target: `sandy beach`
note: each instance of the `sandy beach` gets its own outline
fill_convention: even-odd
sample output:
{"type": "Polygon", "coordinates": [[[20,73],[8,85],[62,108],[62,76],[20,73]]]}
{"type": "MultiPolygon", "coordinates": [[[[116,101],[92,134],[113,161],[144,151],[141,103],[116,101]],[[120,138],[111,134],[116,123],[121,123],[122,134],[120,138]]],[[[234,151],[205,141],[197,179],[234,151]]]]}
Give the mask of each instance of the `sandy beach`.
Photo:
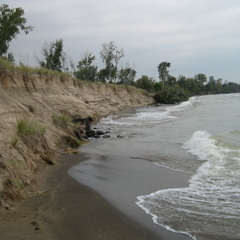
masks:
{"type": "MultiPolygon", "coordinates": [[[[171,239],[176,239],[172,237],[171,232],[165,231],[154,232],[154,230],[145,226],[127,217],[105,200],[97,193],[89,188],[80,184],[68,175],[67,170],[80,162],[85,160],[83,155],[76,154],[74,155],[60,155],[56,166],[50,167],[38,175],[38,184],[39,193],[17,203],[14,206],[15,210],[1,210],[0,226],[1,240],[44,240],[48,239],[55,240],[79,240],[77,239],[87,240],[108,239],[121,240],[125,239],[130,240],[153,240],[166,239],[166,235],[171,239]]],[[[188,239],[188,237],[181,235],[177,239],[188,239]]],[[[160,227],[154,224],[156,227],[160,227]]]]}
{"type": "Polygon", "coordinates": [[[0,226],[1,240],[28,240],[32,239],[39,240],[47,239],[58,240],[74,240],[81,239],[88,240],[103,239],[107,240],[114,239],[127,239],[131,240],[138,239],[160,239],[140,225],[130,220],[118,211],[93,191],[86,187],[78,183],[67,174],[67,169],[79,162],[79,154],[69,156],[60,156],[56,167],[51,167],[39,174],[39,191],[43,193],[28,198],[18,203],[14,206],[16,210],[1,210],[0,226]]]}

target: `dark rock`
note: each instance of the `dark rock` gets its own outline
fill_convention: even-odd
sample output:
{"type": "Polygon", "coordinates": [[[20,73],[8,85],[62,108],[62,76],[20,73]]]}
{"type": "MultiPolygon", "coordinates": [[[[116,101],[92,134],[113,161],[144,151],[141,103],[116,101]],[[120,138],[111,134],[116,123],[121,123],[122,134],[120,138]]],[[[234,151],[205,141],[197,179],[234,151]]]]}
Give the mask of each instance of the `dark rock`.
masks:
{"type": "Polygon", "coordinates": [[[97,132],[97,135],[101,135],[106,134],[101,130],[97,130],[96,134],[97,132]]]}
{"type": "Polygon", "coordinates": [[[83,131],[79,128],[77,129],[75,129],[74,132],[73,132],[77,139],[82,140],[84,140],[84,135],[85,135],[83,131]]]}
{"type": "Polygon", "coordinates": [[[110,138],[112,136],[108,135],[103,135],[102,138],[110,138]]]}
{"type": "Polygon", "coordinates": [[[118,135],[117,138],[124,138],[124,136],[120,135],[118,135]]]}
{"type": "Polygon", "coordinates": [[[72,122],[74,123],[78,123],[85,124],[86,130],[86,131],[90,131],[91,129],[91,125],[93,121],[93,118],[92,117],[84,118],[80,118],[79,116],[75,116],[74,118],[73,116],[72,122]]]}
{"type": "Polygon", "coordinates": [[[87,138],[88,137],[95,137],[96,136],[96,132],[93,130],[90,130],[86,131],[87,138]]]}

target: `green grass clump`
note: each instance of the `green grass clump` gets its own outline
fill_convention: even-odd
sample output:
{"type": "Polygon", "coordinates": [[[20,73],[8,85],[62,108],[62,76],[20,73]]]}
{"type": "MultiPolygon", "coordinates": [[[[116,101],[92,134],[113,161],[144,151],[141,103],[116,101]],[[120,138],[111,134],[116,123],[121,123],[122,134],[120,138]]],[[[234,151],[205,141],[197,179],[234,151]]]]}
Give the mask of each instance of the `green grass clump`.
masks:
{"type": "Polygon", "coordinates": [[[15,65],[12,63],[3,58],[0,57],[0,66],[4,68],[11,69],[9,70],[14,70],[15,69],[15,65]]]}
{"type": "Polygon", "coordinates": [[[69,125],[71,121],[70,122],[70,117],[64,114],[59,115],[55,114],[53,114],[52,117],[52,121],[54,125],[65,128],[69,125]]]}
{"type": "Polygon", "coordinates": [[[45,131],[46,130],[44,126],[42,126],[35,122],[27,120],[19,120],[17,124],[17,134],[20,135],[30,135],[39,134],[43,135],[45,131]]]}

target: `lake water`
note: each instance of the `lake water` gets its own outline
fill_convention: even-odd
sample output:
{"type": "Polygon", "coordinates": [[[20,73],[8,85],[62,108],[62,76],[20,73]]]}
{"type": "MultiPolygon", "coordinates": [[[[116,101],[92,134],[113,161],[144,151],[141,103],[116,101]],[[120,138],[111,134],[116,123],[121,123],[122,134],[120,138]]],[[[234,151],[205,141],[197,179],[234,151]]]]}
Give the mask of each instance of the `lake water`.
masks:
{"type": "MultiPolygon", "coordinates": [[[[132,197],[133,204],[145,214],[151,216],[153,222],[173,232],[184,233],[194,239],[201,240],[225,240],[240,239],[240,131],[239,127],[240,119],[240,94],[226,94],[209,96],[193,97],[189,101],[176,105],[149,106],[132,111],[125,111],[115,116],[110,116],[102,120],[96,127],[110,131],[111,138],[94,140],[96,147],[87,146],[80,149],[84,152],[94,154],[98,156],[111,156],[111,159],[115,159],[115,164],[119,161],[119,157],[132,159],[130,162],[126,161],[124,171],[131,171],[131,161],[138,161],[142,171],[145,167],[150,175],[159,168],[167,168],[171,171],[188,176],[188,182],[183,186],[174,185],[166,188],[160,185],[160,180],[155,178],[147,181],[150,185],[143,187],[144,191],[132,197]],[[151,164],[154,170],[149,170],[147,164],[151,164]],[[146,165],[141,164],[146,161],[146,165]]],[[[109,176],[109,172],[101,173],[93,185],[89,184],[90,178],[81,178],[84,174],[92,177],[99,173],[99,163],[103,161],[96,158],[91,160],[91,171],[88,163],[82,163],[78,166],[70,170],[70,174],[85,184],[101,189],[101,182],[109,176]]],[[[104,192],[106,185],[102,185],[103,195],[109,195],[108,191],[104,192]]],[[[112,163],[105,161],[104,166],[110,168],[112,163]]],[[[116,183],[112,180],[113,188],[116,183]]],[[[145,174],[141,173],[138,179],[145,174]]]]}

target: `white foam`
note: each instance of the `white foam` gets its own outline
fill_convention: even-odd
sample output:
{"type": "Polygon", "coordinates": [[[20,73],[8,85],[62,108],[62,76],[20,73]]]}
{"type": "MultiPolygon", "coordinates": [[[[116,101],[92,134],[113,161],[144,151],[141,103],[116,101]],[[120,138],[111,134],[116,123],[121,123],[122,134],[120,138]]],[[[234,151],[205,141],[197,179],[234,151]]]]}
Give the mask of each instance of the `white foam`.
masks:
{"type": "Polygon", "coordinates": [[[139,196],[137,197],[138,201],[135,203],[146,212],[145,213],[151,216],[154,223],[170,231],[177,233],[183,234],[188,236],[194,240],[198,240],[196,238],[189,233],[187,232],[181,231],[177,231],[169,226],[164,224],[161,224],[159,221],[159,216],[156,216],[158,215],[152,213],[146,206],[145,208],[145,197],[155,196],[158,192],[145,196],[139,196]]]}
{"type": "Polygon", "coordinates": [[[206,160],[206,162],[200,166],[196,173],[190,181],[192,187],[196,185],[204,187],[208,186],[209,189],[215,190],[222,187],[229,188],[227,187],[233,188],[236,183],[240,185],[240,179],[236,176],[239,176],[240,164],[240,149],[237,149],[228,147],[224,147],[220,144],[213,138],[209,132],[205,131],[196,131],[193,135],[191,139],[182,146],[184,147],[187,151],[196,156],[201,160],[206,160]]]}
{"type": "Polygon", "coordinates": [[[172,170],[176,172],[179,172],[192,174],[192,172],[190,172],[178,169],[167,166],[162,164],[158,162],[153,162],[154,164],[160,167],[161,167],[172,170]]]}
{"type": "Polygon", "coordinates": [[[216,145],[216,140],[212,138],[210,133],[206,131],[202,131],[200,130],[195,132],[190,140],[183,145],[183,148],[188,150],[188,152],[196,156],[201,160],[220,159],[224,158],[223,157],[223,153],[222,153],[220,148],[216,145]]]}
{"type": "Polygon", "coordinates": [[[192,102],[195,101],[195,98],[191,98],[191,99],[187,101],[180,104],[172,105],[164,108],[163,106],[157,107],[155,107],[154,111],[148,111],[148,109],[146,109],[146,111],[141,110],[141,111],[134,114],[132,116],[124,117],[115,120],[112,116],[108,116],[108,117],[101,120],[101,123],[104,124],[115,125],[119,126],[124,125],[126,126],[137,125],[145,124],[146,122],[151,123],[156,123],[177,118],[178,117],[174,116],[174,112],[182,111],[187,109],[188,107],[192,106],[192,102]]]}
{"type": "Polygon", "coordinates": [[[193,105],[192,104],[195,100],[196,98],[193,97],[191,98],[187,101],[182,102],[182,103],[171,106],[166,108],[166,109],[168,112],[181,111],[185,110],[189,107],[193,105]]]}
{"type": "MultiPolygon", "coordinates": [[[[205,161],[199,168],[189,181],[189,187],[180,189],[170,189],[160,190],[145,196],[141,196],[137,197],[138,200],[137,205],[141,207],[146,213],[151,215],[154,222],[174,232],[171,222],[176,222],[175,217],[180,216],[181,221],[195,222],[189,230],[187,225],[183,225],[177,230],[183,230],[182,232],[192,237],[190,232],[206,231],[206,227],[211,226],[208,230],[210,232],[220,231],[219,226],[223,225],[228,228],[227,232],[232,232],[236,234],[234,225],[239,221],[240,211],[239,207],[240,203],[240,149],[220,143],[208,132],[199,130],[194,133],[190,139],[183,146],[188,152],[196,156],[200,159],[205,161]]],[[[224,235],[226,230],[222,229],[224,235]]]]}

